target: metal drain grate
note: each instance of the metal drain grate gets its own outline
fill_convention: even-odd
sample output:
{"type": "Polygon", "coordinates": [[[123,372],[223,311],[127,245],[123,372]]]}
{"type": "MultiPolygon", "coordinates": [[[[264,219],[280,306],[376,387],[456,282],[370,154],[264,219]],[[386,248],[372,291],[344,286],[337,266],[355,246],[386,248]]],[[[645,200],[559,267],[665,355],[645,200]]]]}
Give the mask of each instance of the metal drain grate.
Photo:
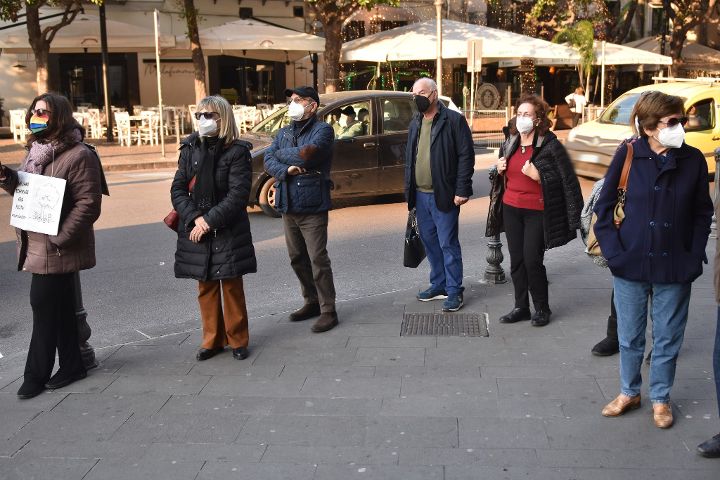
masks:
{"type": "Polygon", "coordinates": [[[489,333],[487,323],[487,318],[485,313],[404,313],[400,336],[463,336],[476,337],[481,336],[488,337],[489,333]]]}

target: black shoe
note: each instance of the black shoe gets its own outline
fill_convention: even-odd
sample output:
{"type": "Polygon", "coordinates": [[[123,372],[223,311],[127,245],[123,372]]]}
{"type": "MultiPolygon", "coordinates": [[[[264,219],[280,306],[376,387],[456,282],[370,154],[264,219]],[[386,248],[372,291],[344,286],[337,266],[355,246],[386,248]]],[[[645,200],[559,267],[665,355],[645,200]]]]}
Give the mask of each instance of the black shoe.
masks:
{"type": "Polygon", "coordinates": [[[531,325],[537,327],[547,326],[550,320],[550,316],[552,312],[548,309],[540,309],[535,311],[535,312],[532,316],[531,325]]]}
{"type": "Polygon", "coordinates": [[[702,456],[708,458],[720,458],[720,433],[710,439],[697,446],[697,453],[702,456]]]}
{"type": "Polygon", "coordinates": [[[328,331],[338,325],[338,318],[336,312],[325,312],[320,315],[320,317],[312,327],[311,330],[315,333],[320,333],[328,331]]]}
{"type": "Polygon", "coordinates": [[[17,393],[18,399],[28,399],[33,398],[37,396],[45,390],[45,386],[26,381],[24,381],[17,393]]]}
{"type": "Polygon", "coordinates": [[[72,374],[67,374],[60,369],[56,373],[45,385],[46,388],[52,390],[62,388],[78,380],[83,379],[87,377],[87,373],[83,370],[72,374]]]}
{"type": "Polygon", "coordinates": [[[302,307],[289,315],[289,320],[293,322],[306,320],[321,315],[319,303],[313,303],[311,304],[306,304],[302,307]]]}
{"type": "Polygon", "coordinates": [[[233,357],[237,360],[242,360],[248,357],[248,351],[247,347],[237,347],[239,348],[234,348],[232,351],[233,357]]]}
{"type": "Polygon", "coordinates": [[[612,337],[608,336],[594,346],[591,351],[592,354],[598,356],[611,356],[619,353],[619,343],[617,337],[612,337]]]}
{"type": "Polygon", "coordinates": [[[531,320],[531,314],[529,308],[524,308],[516,307],[509,313],[505,315],[500,317],[499,323],[515,323],[519,321],[527,320],[531,320]]]}
{"type": "Polygon", "coordinates": [[[197,353],[195,358],[199,361],[203,361],[213,357],[223,351],[225,347],[217,347],[215,348],[209,349],[201,348],[197,353]]]}

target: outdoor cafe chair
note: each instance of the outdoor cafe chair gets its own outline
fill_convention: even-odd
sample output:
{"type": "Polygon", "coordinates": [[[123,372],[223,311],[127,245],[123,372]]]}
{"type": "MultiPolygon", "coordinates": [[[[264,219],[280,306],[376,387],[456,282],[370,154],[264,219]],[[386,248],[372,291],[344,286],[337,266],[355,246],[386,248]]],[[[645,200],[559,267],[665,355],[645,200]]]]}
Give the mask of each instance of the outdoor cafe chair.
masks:
{"type": "Polygon", "coordinates": [[[137,136],[139,145],[146,143],[153,145],[159,144],[159,120],[160,118],[158,113],[150,110],[140,112],[141,122],[137,129],[137,136]]]}
{"type": "Polygon", "coordinates": [[[89,108],[87,114],[87,123],[86,128],[88,129],[90,138],[98,139],[103,137],[103,136],[107,128],[102,125],[102,117],[99,108],[89,108]]]}
{"type": "Polygon", "coordinates": [[[17,142],[19,141],[23,143],[26,141],[26,136],[30,133],[27,129],[25,123],[26,110],[22,109],[15,109],[9,111],[10,119],[10,128],[12,132],[14,141],[17,142]]]}
{"type": "Polygon", "coordinates": [[[131,125],[128,112],[115,112],[114,115],[115,124],[114,128],[116,137],[119,145],[131,146],[132,140],[133,127],[131,125]]]}
{"type": "Polygon", "coordinates": [[[189,105],[188,106],[188,110],[189,112],[192,125],[193,131],[197,131],[198,129],[198,122],[196,118],[195,119],[195,114],[197,110],[197,105],[193,104],[189,105]]]}

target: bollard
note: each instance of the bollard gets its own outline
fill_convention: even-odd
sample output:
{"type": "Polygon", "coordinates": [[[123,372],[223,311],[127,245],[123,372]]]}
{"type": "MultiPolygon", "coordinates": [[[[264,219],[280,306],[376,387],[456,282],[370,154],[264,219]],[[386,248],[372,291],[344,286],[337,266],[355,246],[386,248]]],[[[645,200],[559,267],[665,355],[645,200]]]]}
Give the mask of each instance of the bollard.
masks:
{"type": "MultiPolygon", "coordinates": [[[[718,168],[720,163],[720,147],[718,147],[714,150],[715,164],[714,183],[713,204],[715,208],[717,205],[720,189],[719,183],[720,177],[720,172],[718,168]]],[[[711,238],[717,238],[717,219],[715,214],[713,212],[711,227],[711,238]]]]}
{"type": "MultiPolygon", "coordinates": [[[[506,282],[506,276],[501,264],[504,258],[502,251],[502,245],[499,234],[489,238],[488,245],[488,250],[486,258],[487,264],[484,274],[483,283],[501,284],[506,282]]],[[[490,184],[492,185],[496,176],[498,175],[497,168],[493,166],[490,170],[489,173],[490,184]]]]}

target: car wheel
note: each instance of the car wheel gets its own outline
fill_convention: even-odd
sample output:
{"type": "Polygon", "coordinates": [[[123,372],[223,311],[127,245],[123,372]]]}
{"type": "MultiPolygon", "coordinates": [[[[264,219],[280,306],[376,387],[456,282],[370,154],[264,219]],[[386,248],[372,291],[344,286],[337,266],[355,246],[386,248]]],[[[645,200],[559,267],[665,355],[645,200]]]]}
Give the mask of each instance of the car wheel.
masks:
{"type": "Polygon", "coordinates": [[[275,179],[270,176],[264,183],[260,191],[258,201],[259,204],[264,213],[269,216],[275,218],[280,218],[281,214],[276,210],[275,203],[276,188],[274,187],[275,179]]]}

